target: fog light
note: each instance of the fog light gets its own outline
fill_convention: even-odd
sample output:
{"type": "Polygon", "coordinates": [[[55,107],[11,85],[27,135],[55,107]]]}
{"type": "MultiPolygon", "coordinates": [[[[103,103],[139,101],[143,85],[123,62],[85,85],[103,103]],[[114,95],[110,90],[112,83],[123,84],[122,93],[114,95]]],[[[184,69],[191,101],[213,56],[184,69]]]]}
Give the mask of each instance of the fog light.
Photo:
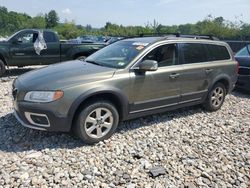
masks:
{"type": "Polygon", "coordinates": [[[39,114],[35,113],[25,112],[25,116],[29,122],[33,125],[35,125],[43,127],[50,127],[50,125],[47,115],[43,114],[39,114]]]}

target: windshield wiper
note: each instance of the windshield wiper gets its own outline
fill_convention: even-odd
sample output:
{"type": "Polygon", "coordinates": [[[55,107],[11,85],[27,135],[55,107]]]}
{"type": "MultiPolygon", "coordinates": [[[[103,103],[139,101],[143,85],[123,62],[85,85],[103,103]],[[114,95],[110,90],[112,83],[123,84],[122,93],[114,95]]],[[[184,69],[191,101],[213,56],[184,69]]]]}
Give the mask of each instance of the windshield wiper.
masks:
{"type": "Polygon", "coordinates": [[[86,62],[97,65],[102,66],[103,66],[103,65],[93,60],[85,60],[86,62]]]}

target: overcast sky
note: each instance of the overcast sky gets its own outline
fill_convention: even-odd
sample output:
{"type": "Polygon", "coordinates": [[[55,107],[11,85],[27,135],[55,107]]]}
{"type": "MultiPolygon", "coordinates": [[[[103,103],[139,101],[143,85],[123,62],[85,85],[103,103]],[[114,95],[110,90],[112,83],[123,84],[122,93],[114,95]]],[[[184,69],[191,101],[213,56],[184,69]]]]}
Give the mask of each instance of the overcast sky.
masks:
{"type": "Polygon", "coordinates": [[[56,10],[60,17],[63,23],[65,19],[69,20],[73,20],[78,24],[87,25],[85,24],[90,24],[94,27],[103,27],[108,21],[113,23],[127,25],[144,25],[148,22],[152,23],[154,19],[158,22],[164,25],[169,25],[191,23],[195,23],[200,20],[204,19],[207,15],[212,14],[213,17],[222,16],[227,20],[234,21],[236,17],[245,22],[250,23],[250,0],[70,0],[72,1],[66,0],[0,0],[0,6],[4,6],[10,10],[26,13],[32,16],[35,16],[40,13],[47,13],[52,9],[56,10]]]}

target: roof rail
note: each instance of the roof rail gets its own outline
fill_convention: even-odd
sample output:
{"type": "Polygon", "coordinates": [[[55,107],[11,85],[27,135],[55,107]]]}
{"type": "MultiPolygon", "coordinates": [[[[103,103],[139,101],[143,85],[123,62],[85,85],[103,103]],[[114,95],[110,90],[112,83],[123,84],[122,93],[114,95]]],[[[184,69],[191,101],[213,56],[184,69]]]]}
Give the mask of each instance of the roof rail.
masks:
{"type": "Polygon", "coordinates": [[[132,36],[135,37],[158,37],[156,36],[161,37],[165,37],[165,39],[166,39],[170,37],[176,37],[189,38],[200,39],[215,40],[219,40],[219,38],[215,37],[212,35],[203,35],[189,34],[173,33],[142,33],[137,36],[132,36]]]}
{"type": "Polygon", "coordinates": [[[156,36],[160,37],[164,37],[168,35],[172,35],[178,37],[180,36],[180,33],[140,33],[139,36],[142,37],[158,37],[156,36]]]}
{"type": "Polygon", "coordinates": [[[180,35],[177,37],[188,38],[200,39],[215,40],[219,40],[219,38],[215,37],[212,35],[180,35]]]}

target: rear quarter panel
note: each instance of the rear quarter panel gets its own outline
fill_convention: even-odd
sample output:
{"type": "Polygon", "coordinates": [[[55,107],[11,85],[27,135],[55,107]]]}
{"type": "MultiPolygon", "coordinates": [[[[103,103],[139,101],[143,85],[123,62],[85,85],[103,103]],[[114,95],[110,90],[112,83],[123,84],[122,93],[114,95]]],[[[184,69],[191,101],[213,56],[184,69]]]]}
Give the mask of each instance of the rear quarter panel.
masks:
{"type": "Polygon", "coordinates": [[[224,60],[226,61],[222,61],[210,62],[211,63],[207,66],[210,68],[214,70],[209,76],[211,78],[208,80],[212,81],[209,83],[209,89],[211,89],[215,83],[222,80],[226,80],[229,84],[229,86],[228,91],[230,92],[232,91],[234,87],[238,77],[237,72],[237,62],[233,60],[224,60]]]}

